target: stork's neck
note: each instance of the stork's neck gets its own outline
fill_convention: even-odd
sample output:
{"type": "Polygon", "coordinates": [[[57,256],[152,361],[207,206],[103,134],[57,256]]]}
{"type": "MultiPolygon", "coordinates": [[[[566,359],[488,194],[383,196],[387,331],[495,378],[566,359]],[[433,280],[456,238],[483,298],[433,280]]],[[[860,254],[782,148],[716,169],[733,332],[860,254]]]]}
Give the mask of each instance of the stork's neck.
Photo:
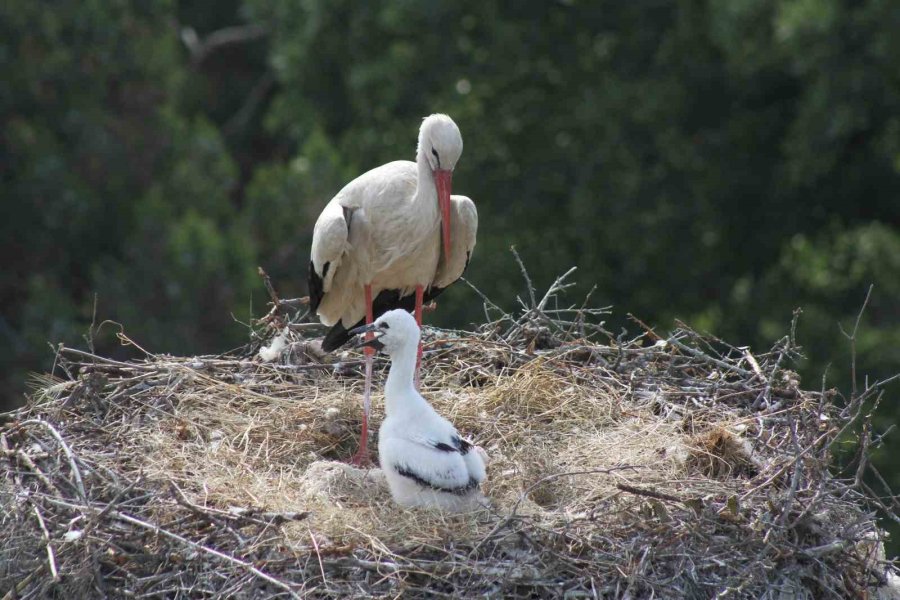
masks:
{"type": "Polygon", "coordinates": [[[432,206],[437,210],[437,190],[435,184],[434,175],[430,164],[425,155],[420,143],[417,153],[417,160],[416,160],[418,172],[417,179],[416,200],[432,206]]]}
{"type": "Polygon", "coordinates": [[[425,401],[415,389],[413,378],[416,365],[417,343],[411,343],[400,348],[391,357],[391,366],[386,383],[385,392],[386,414],[392,415],[425,401]]]}

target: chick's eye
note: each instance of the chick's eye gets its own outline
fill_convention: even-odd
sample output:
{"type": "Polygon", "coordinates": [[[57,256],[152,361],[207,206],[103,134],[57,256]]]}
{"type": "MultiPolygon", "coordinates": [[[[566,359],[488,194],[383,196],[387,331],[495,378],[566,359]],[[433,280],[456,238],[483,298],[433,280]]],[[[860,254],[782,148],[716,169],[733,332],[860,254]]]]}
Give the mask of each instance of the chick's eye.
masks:
{"type": "Polygon", "coordinates": [[[385,322],[383,322],[378,326],[383,329],[387,329],[389,328],[389,324],[385,322]]]}

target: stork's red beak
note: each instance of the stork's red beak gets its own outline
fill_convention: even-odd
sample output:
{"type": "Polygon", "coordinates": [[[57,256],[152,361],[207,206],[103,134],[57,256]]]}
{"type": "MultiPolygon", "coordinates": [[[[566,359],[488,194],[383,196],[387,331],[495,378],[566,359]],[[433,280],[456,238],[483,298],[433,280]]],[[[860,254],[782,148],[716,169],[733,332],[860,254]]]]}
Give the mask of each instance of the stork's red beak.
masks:
{"type": "Polygon", "coordinates": [[[437,192],[439,208],[441,213],[443,250],[445,257],[449,257],[450,250],[451,230],[450,224],[451,190],[452,171],[444,169],[436,169],[434,172],[434,179],[437,192]]]}

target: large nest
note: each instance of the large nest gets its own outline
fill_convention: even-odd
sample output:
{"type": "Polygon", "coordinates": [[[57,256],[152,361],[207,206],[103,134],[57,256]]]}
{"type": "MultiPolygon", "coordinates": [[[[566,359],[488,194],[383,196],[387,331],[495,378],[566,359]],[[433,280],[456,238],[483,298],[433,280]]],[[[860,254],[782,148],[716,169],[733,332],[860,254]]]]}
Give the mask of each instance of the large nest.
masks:
{"type": "MultiPolygon", "coordinates": [[[[863,393],[846,403],[833,391],[803,391],[787,367],[797,350],[789,335],[766,354],[736,348],[683,327],[662,339],[649,329],[636,339],[604,335],[600,310],[553,308],[561,279],[545,297],[524,302],[518,317],[491,312],[488,323],[472,333],[426,329],[422,389],[438,411],[488,452],[490,509],[459,515],[394,507],[379,471],[359,471],[344,463],[354,450],[360,425],[361,357],[353,353],[330,357],[319,353],[309,325],[292,325],[280,317],[267,320],[282,339],[263,355],[180,358],[152,354],[134,362],[118,362],[75,350],[61,350],[58,365],[71,377],[46,382],[0,431],[0,457],[5,473],[0,483],[0,591],[6,598],[143,597],[458,596],[637,598],[869,598],[888,589],[896,576],[884,558],[872,500],[859,490],[860,477],[836,478],[830,471],[833,445],[859,416],[863,393]]],[[[384,405],[375,394],[373,421],[377,429],[384,405]]],[[[386,374],[387,362],[376,362],[376,390],[386,374]]]]}

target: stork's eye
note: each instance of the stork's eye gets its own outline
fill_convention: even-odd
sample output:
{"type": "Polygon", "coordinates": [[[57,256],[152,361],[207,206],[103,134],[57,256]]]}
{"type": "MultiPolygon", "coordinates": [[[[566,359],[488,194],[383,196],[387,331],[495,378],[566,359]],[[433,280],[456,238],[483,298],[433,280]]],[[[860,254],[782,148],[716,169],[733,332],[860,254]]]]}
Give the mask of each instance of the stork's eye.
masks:
{"type": "Polygon", "coordinates": [[[433,156],[439,160],[439,155],[436,149],[432,148],[431,152],[433,156]]]}

